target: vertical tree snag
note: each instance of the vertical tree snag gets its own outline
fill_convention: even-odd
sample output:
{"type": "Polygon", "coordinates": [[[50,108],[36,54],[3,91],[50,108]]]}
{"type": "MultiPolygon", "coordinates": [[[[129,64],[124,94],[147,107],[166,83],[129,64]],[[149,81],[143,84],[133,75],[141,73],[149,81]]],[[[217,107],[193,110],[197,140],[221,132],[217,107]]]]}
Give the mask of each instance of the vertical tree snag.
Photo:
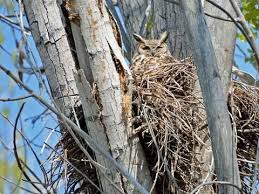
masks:
{"type": "MultiPolygon", "coordinates": [[[[127,102],[123,96],[127,95],[128,89],[122,84],[127,84],[131,77],[129,70],[121,53],[121,49],[118,44],[109,17],[104,1],[98,1],[92,0],[88,1],[82,0],[76,0],[78,7],[78,11],[80,18],[80,24],[81,30],[90,59],[90,65],[93,76],[95,86],[95,98],[97,99],[100,110],[100,120],[105,130],[110,147],[111,155],[118,161],[125,165],[130,173],[146,188],[150,189],[152,181],[150,177],[148,168],[146,164],[144,154],[138,141],[138,138],[132,138],[129,142],[129,128],[130,124],[128,110],[124,107],[131,106],[131,101],[127,102]],[[122,76],[126,76],[124,81],[122,76]]],[[[114,181],[118,184],[121,180],[121,185],[126,193],[135,193],[136,191],[134,187],[126,180],[122,176],[117,173],[114,181]]]]}
{"type": "MultiPolygon", "coordinates": [[[[63,0],[43,0],[39,1],[29,0],[23,1],[33,36],[46,69],[46,74],[57,108],[68,116],[75,105],[82,104],[89,135],[102,146],[104,151],[109,152],[115,160],[126,167],[131,175],[148,190],[151,188],[152,182],[143,151],[136,136],[130,139],[128,135],[131,127],[130,121],[131,113],[131,75],[121,51],[121,39],[119,33],[110,13],[106,8],[104,0],[67,0],[73,3],[75,14],[70,20],[73,38],[75,46],[71,46],[71,40],[68,40],[62,13],[58,2],[62,4],[63,0]],[[78,17],[79,21],[72,21],[74,16],[78,17]]],[[[236,27],[226,22],[206,17],[216,55],[209,53],[198,62],[198,51],[202,50],[208,46],[212,48],[211,42],[204,40],[200,43],[208,43],[207,45],[199,44],[199,48],[195,43],[191,31],[190,21],[195,19],[196,15],[184,20],[184,16],[191,16],[186,7],[192,6],[194,2],[180,0],[177,4],[164,0],[154,2],[154,12],[151,18],[151,35],[155,36],[166,30],[170,32],[169,44],[172,54],[177,58],[183,58],[192,55],[192,47],[197,46],[194,54],[196,65],[204,65],[209,62],[216,71],[211,71],[210,67],[204,72],[211,76],[211,80],[207,79],[201,83],[203,91],[210,89],[205,99],[210,127],[211,131],[217,173],[219,180],[225,180],[240,185],[239,176],[232,177],[238,173],[234,151],[231,160],[223,154],[230,152],[231,144],[217,151],[215,146],[221,146],[231,142],[232,138],[231,126],[229,121],[224,102],[224,97],[216,98],[211,93],[223,94],[221,88],[223,87],[227,97],[228,85],[233,57],[236,27]],[[225,133],[221,136],[212,129],[220,128],[225,133]],[[222,78],[223,85],[220,85],[220,79],[215,64],[219,65],[219,72],[222,78]],[[234,171],[228,170],[226,165],[230,165],[234,163],[234,171]],[[215,109],[223,114],[213,114],[215,109]],[[208,87],[204,84],[213,84],[208,87]],[[215,100],[210,101],[208,96],[215,100]],[[222,170],[226,175],[222,174],[222,170]]],[[[96,151],[95,156],[97,162],[107,168],[103,171],[98,173],[99,185],[106,193],[118,193],[122,191],[129,193],[139,193],[114,167],[109,160],[96,151]],[[107,178],[114,182],[116,189],[107,178]]],[[[149,2],[145,0],[117,0],[123,14],[129,35],[132,37],[132,33],[139,32],[149,2]]],[[[207,140],[204,147],[197,147],[198,152],[205,148],[207,152],[202,153],[200,160],[204,161],[204,172],[201,182],[207,174],[210,161],[211,140],[207,140]]],[[[214,16],[222,13],[205,2],[205,11],[214,16]]],[[[222,0],[214,0],[220,5],[233,12],[229,2],[222,0]]],[[[232,187],[224,186],[227,192],[235,193],[232,187]]],[[[199,34],[206,32],[205,37],[210,33],[205,29],[196,35],[199,39],[199,34]]],[[[196,91],[201,91],[198,82],[196,91]]],[[[203,69],[198,67],[199,75],[203,69]]],[[[207,127],[201,133],[207,133],[207,127]]],[[[133,49],[135,41],[131,40],[133,49]]],[[[205,111],[200,113],[206,115],[205,111]]],[[[205,138],[201,135],[201,140],[205,138]]]]}
{"type": "MultiPolygon", "coordinates": [[[[191,45],[192,45],[193,55],[196,66],[204,102],[207,115],[211,139],[215,165],[215,169],[217,174],[218,180],[229,182],[240,187],[241,186],[238,167],[237,164],[236,151],[234,148],[233,133],[225,97],[224,96],[223,88],[218,69],[216,58],[208,29],[205,22],[203,9],[202,9],[200,0],[189,2],[191,1],[182,0],[180,4],[186,18],[186,26],[191,45]]],[[[237,189],[231,186],[227,186],[219,185],[220,193],[240,193],[237,189]]]]}
{"type": "MultiPolygon", "coordinates": [[[[53,97],[57,100],[57,108],[68,115],[71,114],[71,110],[75,105],[79,97],[69,97],[79,93],[83,100],[78,104],[82,104],[88,131],[94,140],[100,141],[100,145],[104,146],[104,151],[109,151],[115,160],[125,167],[134,178],[148,190],[150,190],[152,183],[145,157],[137,137],[129,138],[131,110],[131,91],[129,85],[132,81],[130,72],[122,55],[121,48],[118,43],[119,39],[119,34],[109,20],[113,17],[109,15],[103,0],[74,0],[76,15],[78,14],[80,23],[72,23],[72,30],[75,46],[73,49],[69,43],[62,19],[63,15],[59,6],[55,0],[41,1],[25,0],[24,3],[33,36],[43,61],[47,69],[47,77],[50,85],[53,97]],[[74,48],[78,51],[74,57],[71,52],[74,48]],[[79,68],[81,69],[79,75],[77,72],[79,68]],[[75,61],[73,57],[78,58],[75,61]],[[76,78],[75,83],[74,74],[76,78]]],[[[96,157],[97,162],[104,166],[104,174],[99,172],[99,179],[100,185],[105,192],[112,193],[119,193],[123,191],[127,193],[139,193],[138,189],[134,186],[112,166],[108,159],[99,154],[96,157]],[[116,190],[107,179],[107,177],[117,186],[116,190]]]]}

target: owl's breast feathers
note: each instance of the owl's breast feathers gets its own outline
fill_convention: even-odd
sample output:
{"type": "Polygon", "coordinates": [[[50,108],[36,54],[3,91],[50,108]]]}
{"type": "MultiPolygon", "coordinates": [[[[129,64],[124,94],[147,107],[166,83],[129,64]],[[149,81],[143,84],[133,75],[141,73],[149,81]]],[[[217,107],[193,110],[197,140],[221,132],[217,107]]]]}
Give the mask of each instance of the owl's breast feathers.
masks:
{"type": "MultiPolygon", "coordinates": [[[[134,78],[140,78],[142,79],[147,76],[151,76],[153,75],[158,73],[156,72],[162,72],[158,70],[164,67],[164,66],[175,62],[175,60],[173,57],[166,54],[162,54],[158,56],[151,56],[139,55],[135,57],[134,56],[133,62],[131,67],[133,74],[134,78]]],[[[134,80],[137,81],[141,81],[139,80],[134,80]]]]}

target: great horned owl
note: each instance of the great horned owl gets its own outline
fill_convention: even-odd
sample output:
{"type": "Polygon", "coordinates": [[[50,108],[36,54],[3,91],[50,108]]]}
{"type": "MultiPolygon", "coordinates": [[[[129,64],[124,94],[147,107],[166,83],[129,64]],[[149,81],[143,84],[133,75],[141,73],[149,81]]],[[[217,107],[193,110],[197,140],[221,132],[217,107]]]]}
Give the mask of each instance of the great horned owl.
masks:
{"type": "MultiPolygon", "coordinates": [[[[163,32],[159,37],[159,39],[146,39],[137,34],[133,35],[138,44],[137,43],[137,48],[132,61],[133,61],[132,66],[133,75],[136,79],[140,78],[141,80],[143,77],[142,73],[146,74],[146,73],[150,75],[150,74],[155,73],[157,68],[163,64],[167,63],[173,60],[172,56],[166,43],[168,36],[168,32],[163,32]]],[[[141,81],[139,80],[135,80],[136,82],[141,81]]]]}
{"type": "Polygon", "coordinates": [[[162,54],[167,54],[171,55],[167,46],[166,41],[168,37],[168,33],[167,32],[163,32],[160,36],[159,39],[145,39],[139,35],[137,34],[133,34],[133,35],[135,39],[138,43],[138,46],[137,51],[134,56],[133,59],[139,55],[146,56],[144,57],[151,56],[158,56],[162,54]]]}

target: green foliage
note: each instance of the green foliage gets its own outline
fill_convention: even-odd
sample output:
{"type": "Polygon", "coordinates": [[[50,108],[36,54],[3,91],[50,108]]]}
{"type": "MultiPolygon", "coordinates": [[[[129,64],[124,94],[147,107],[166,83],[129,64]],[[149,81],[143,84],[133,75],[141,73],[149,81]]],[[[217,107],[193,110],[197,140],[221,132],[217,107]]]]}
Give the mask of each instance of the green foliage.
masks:
{"type": "MultiPolygon", "coordinates": [[[[257,0],[242,0],[242,13],[243,13],[246,20],[249,24],[249,26],[253,34],[256,39],[259,37],[258,35],[259,31],[259,1],[257,0]]],[[[255,67],[257,66],[256,63],[253,52],[250,48],[245,51],[246,55],[245,62],[249,63],[255,67]]],[[[237,38],[242,41],[245,42],[247,41],[244,35],[240,33],[238,33],[237,38]]]]}
{"type": "MultiPolygon", "coordinates": [[[[21,186],[21,183],[22,173],[18,166],[16,162],[14,164],[9,167],[12,174],[12,175],[14,182],[21,186]]],[[[16,193],[17,193],[20,191],[16,189],[16,193]]]]}
{"type": "MultiPolygon", "coordinates": [[[[18,166],[16,162],[9,164],[6,158],[0,160],[0,176],[5,178],[12,177],[11,180],[19,185],[21,185],[21,180],[22,176],[21,171],[18,166]]],[[[6,183],[5,180],[1,179],[0,180],[0,193],[3,193],[5,188],[6,183]]],[[[18,191],[14,193],[16,193],[19,191],[17,190],[15,191],[18,191]]]]}
{"type": "Polygon", "coordinates": [[[259,4],[258,0],[242,0],[242,11],[244,15],[246,20],[248,21],[251,26],[251,28],[256,37],[258,36],[259,22],[259,4]]]}
{"type": "Polygon", "coordinates": [[[151,32],[151,31],[153,28],[155,24],[154,25],[154,21],[155,19],[154,14],[152,14],[148,17],[147,22],[145,27],[146,27],[147,32],[151,32]]]}
{"type": "MultiPolygon", "coordinates": [[[[257,0],[242,0],[242,13],[243,13],[246,20],[250,25],[252,32],[256,39],[258,37],[259,23],[259,1],[257,0]]],[[[238,37],[240,40],[245,41],[245,39],[243,35],[241,34],[239,34],[238,37]]]]}
{"type": "Polygon", "coordinates": [[[7,118],[9,117],[10,113],[10,109],[8,107],[4,107],[2,111],[1,111],[3,115],[7,118]]]}
{"type": "Polygon", "coordinates": [[[9,13],[10,14],[14,13],[14,5],[12,1],[11,0],[3,1],[5,0],[0,0],[0,5],[1,7],[5,7],[9,13]]]}
{"type": "MultiPolygon", "coordinates": [[[[7,160],[3,159],[4,160],[0,160],[0,176],[5,177],[7,177],[8,173],[8,164],[7,160]]],[[[3,193],[4,189],[4,186],[5,184],[4,180],[0,180],[0,193],[3,193]]]]}
{"type": "Polygon", "coordinates": [[[0,33],[0,45],[2,45],[3,44],[5,39],[3,34],[1,30],[0,33]]]}

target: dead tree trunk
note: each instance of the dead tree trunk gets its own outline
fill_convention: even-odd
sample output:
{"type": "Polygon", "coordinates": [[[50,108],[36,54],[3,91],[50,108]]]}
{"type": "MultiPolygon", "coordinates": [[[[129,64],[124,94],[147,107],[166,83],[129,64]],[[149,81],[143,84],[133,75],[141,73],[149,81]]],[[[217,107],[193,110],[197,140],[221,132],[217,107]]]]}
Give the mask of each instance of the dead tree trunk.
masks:
{"type": "MultiPolygon", "coordinates": [[[[50,85],[52,94],[58,108],[64,113],[71,114],[76,102],[83,107],[87,129],[92,138],[100,144],[106,152],[109,152],[116,161],[125,167],[130,174],[149,191],[152,184],[144,154],[137,137],[129,138],[130,129],[131,107],[131,92],[130,88],[131,76],[121,52],[120,36],[115,23],[112,19],[112,15],[109,15],[104,1],[88,0],[83,0],[67,1],[69,4],[67,8],[71,5],[74,12],[68,16],[71,22],[73,36],[76,50],[76,54],[72,54],[71,40],[68,40],[68,35],[65,30],[65,23],[61,23],[68,18],[63,17],[60,6],[56,0],[43,1],[25,0],[24,4],[33,36],[44,64],[47,71],[46,75],[50,85]],[[79,94],[81,98],[81,102],[79,97],[70,97],[79,94]]],[[[112,166],[110,162],[99,153],[96,152],[96,161],[101,165],[104,170],[98,170],[99,186],[107,193],[139,193],[135,187],[112,166]]]]}
{"type": "MultiPolygon", "coordinates": [[[[193,52],[193,56],[197,67],[197,71],[201,88],[209,125],[210,133],[215,164],[215,168],[217,175],[219,181],[226,181],[240,187],[241,186],[237,162],[235,146],[230,118],[228,114],[228,110],[226,100],[224,96],[223,88],[217,64],[217,62],[209,32],[204,17],[205,17],[200,1],[195,1],[189,2],[182,0],[180,3],[186,18],[186,26],[187,30],[193,52]]],[[[232,186],[219,185],[219,192],[228,194],[233,193],[240,193],[237,189],[232,186]]]]}

